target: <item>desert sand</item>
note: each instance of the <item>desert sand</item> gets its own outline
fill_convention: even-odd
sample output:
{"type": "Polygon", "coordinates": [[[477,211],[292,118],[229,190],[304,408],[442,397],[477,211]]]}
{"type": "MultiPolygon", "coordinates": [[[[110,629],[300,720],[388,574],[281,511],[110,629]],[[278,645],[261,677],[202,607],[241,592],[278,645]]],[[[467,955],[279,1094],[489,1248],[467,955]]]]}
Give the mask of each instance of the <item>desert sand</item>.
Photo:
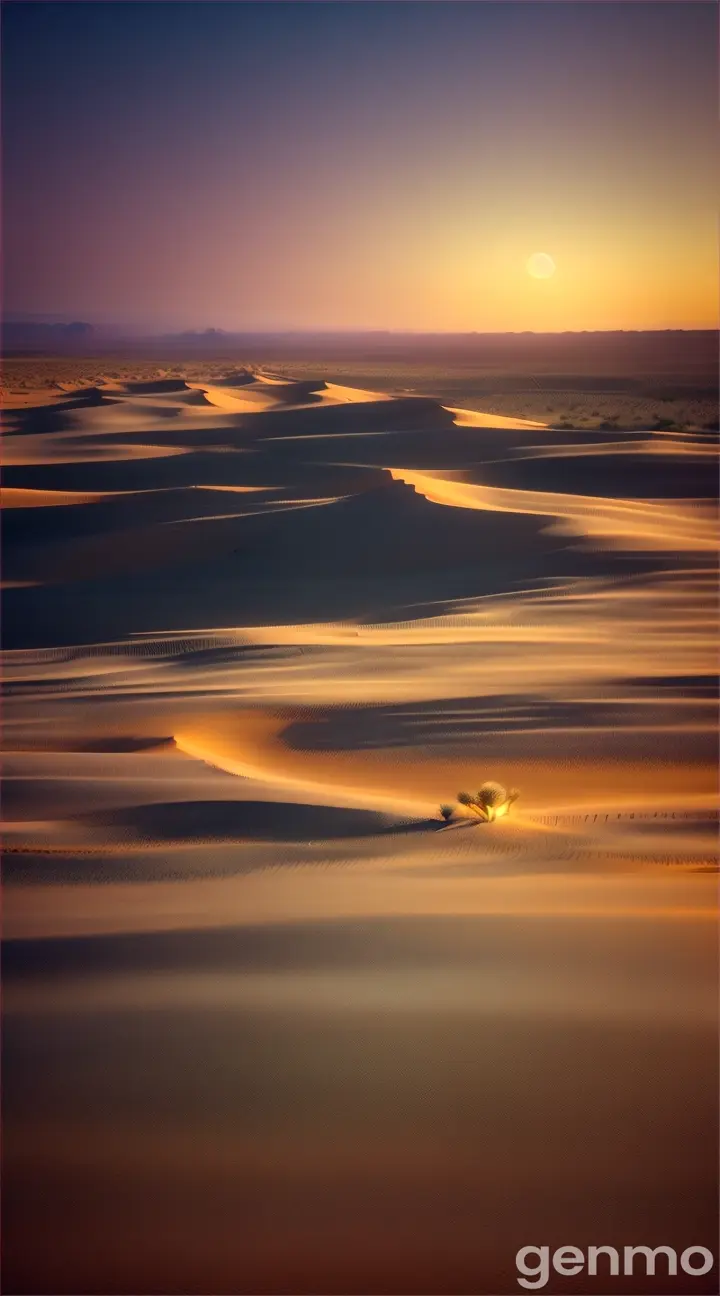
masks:
{"type": "MultiPolygon", "coordinates": [[[[251,366],[224,371],[133,382],[97,373],[90,384],[10,401],[4,422],[4,822],[6,1273],[15,1292],[503,1292],[516,1290],[513,1253],[526,1243],[709,1243],[716,1201],[717,935],[716,444],[707,431],[577,429],[251,366]],[[455,801],[490,778],[521,791],[505,820],[479,825],[455,801]],[[643,1236],[625,1236],[629,1203],[642,1203],[643,1236]]],[[[688,1279],[662,1277],[652,1290],[680,1293],[688,1279]]]]}

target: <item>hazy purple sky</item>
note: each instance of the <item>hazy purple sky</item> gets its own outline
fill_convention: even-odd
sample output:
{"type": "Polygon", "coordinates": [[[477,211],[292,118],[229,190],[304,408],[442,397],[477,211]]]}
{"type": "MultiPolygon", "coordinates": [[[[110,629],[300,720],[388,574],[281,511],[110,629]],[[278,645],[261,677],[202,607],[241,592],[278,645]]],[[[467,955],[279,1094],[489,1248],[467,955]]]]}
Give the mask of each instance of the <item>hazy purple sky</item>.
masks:
{"type": "Polygon", "coordinates": [[[158,328],[370,327],[424,329],[487,329],[709,326],[717,320],[716,57],[717,7],[709,3],[413,3],[199,3],[43,3],[9,0],[3,7],[6,309],[158,328]],[[548,279],[534,279],[525,266],[535,252],[549,253],[557,269],[548,279]]]}

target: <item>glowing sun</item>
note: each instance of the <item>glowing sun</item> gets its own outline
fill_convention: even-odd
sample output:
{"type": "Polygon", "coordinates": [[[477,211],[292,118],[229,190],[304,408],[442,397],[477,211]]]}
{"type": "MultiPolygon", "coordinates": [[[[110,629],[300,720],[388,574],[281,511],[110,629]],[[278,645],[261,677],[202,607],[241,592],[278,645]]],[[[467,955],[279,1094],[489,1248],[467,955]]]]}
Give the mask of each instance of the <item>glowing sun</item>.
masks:
{"type": "Polygon", "coordinates": [[[536,252],[531,255],[526,264],[527,271],[531,276],[540,279],[550,278],[555,272],[556,268],[555,263],[549,254],[542,252],[536,252]]]}

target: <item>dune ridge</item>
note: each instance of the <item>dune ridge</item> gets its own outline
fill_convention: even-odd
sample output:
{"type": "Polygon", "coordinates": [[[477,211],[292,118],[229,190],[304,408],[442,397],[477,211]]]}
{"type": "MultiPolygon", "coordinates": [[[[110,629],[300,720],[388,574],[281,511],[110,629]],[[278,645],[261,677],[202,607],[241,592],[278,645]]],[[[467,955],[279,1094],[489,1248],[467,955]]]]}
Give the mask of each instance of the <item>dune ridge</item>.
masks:
{"type": "Polygon", "coordinates": [[[427,500],[443,505],[489,511],[535,514],[556,518],[550,528],[551,533],[600,540],[622,550],[718,551],[717,509],[712,506],[655,503],[633,500],[603,500],[593,497],[534,491],[511,490],[474,484],[432,473],[420,473],[405,469],[389,469],[391,476],[418,490],[427,500]]]}

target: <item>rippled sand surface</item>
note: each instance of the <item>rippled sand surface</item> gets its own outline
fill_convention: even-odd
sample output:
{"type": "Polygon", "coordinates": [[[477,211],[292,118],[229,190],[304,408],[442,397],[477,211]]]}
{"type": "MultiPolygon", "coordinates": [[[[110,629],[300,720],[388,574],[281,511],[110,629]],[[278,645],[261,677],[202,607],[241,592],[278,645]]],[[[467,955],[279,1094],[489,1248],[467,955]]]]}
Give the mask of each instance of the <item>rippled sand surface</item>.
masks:
{"type": "MultiPolygon", "coordinates": [[[[717,973],[716,446],[708,434],[571,432],[442,406],[433,401],[248,372],[209,382],[110,383],[7,415],[4,442],[4,921],[5,1289],[21,1293],[503,1293],[517,1290],[514,1256],[521,1245],[716,1245],[717,1177],[717,973]],[[521,790],[506,819],[481,825],[457,807],[447,826],[438,809],[490,778],[521,790]]],[[[688,1278],[632,1279],[626,1290],[685,1294],[688,1278]]],[[[692,1280],[696,1293],[716,1291],[713,1274],[692,1280]]],[[[600,1290],[581,1275],[573,1291],[600,1290]]]]}

